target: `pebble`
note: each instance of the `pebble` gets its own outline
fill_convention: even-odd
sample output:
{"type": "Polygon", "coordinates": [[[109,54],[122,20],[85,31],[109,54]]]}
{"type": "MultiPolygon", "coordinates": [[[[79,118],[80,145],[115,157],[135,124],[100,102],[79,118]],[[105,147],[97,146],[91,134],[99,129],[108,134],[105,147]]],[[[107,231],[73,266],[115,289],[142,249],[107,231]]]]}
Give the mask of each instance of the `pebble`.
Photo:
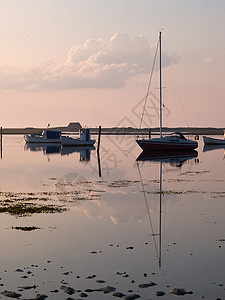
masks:
{"type": "Polygon", "coordinates": [[[54,290],[52,290],[51,293],[58,293],[60,291],[56,289],[54,290]]]}
{"type": "Polygon", "coordinates": [[[69,275],[69,272],[65,272],[61,275],[69,275]]]}
{"type": "Polygon", "coordinates": [[[92,279],[96,277],[96,275],[90,275],[85,278],[87,279],[92,279]]]}
{"type": "Polygon", "coordinates": [[[126,272],[116,272],[117,275],[122,275],[126,274],[126,272]]]}
{"type": "Polygon", "coordinates": [[[21,269],[17,269],[14,271],[19,272],[25,272],[21,269]]]}

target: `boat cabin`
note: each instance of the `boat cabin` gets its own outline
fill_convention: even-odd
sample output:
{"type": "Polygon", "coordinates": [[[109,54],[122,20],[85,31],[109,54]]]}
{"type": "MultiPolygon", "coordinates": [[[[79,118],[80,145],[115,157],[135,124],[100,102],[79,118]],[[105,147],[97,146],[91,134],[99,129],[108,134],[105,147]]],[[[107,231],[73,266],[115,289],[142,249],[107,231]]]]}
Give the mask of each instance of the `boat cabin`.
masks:
{"type": "Polygon", "coordinates": [[[61,133],[62,132],[58,131],[46,130],[46,133],[45,131],[47,139],[60,139],[61,133]]]}
{"type": "Polygon", "coordinates": [[[79,131],[80,135],[80,139],[84,141],[90,141],[90,129],[88,128],[81,128],[79,131]]]}

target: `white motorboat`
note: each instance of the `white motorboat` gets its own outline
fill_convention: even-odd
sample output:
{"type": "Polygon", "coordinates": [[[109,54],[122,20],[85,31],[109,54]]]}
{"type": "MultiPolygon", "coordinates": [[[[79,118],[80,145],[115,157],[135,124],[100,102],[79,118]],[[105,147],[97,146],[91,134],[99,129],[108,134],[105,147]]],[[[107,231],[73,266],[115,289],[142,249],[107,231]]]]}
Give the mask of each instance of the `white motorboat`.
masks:
{"type": "Polygon", "coordinates": [[[41,133],[43,134],[29,134],[24,136],[26,143],[61,143],[61,133],[60,131],[46,130],[45,130],[41,133]]]}
{"type": "Polygon", "coordinates": [[[225,145],[225,139],[221,139],[213,138],[205,136],[203,136],[203,140],[205,145],[225,145]]]}
{"type": "MultiPolygon", "coordinates": [[[[162,113],[162,105],[163,107],[162,98],[162,73],[161,68],[162,70],[161,48],[161,31],[159,34],[159,39],[158,43],[159,49],[159,63],[160,67],[159,72],[160,70],[159,77],[159,82],[160,86],[159,91],[159,100],[160,122],[160,138],[138,139],[136,141],[141,148],[145,151],[168,151],[181,150],[192,150],[198,147],[198,143],[197,142],[192,140],[188,140],[184,137],[182,133],[177,132],[173,134],[166,136],[162,136],[162,122],[163,118],[162,113]]],[[[151,80],[149,83],[148,90],[146,97],[144,108],[145,109],[146,102],[148,97],[150,84],[151,80]]],[[[143,109],[142,117],[142,119],[144,114],[144,110],[143,109]]],[[[158,51],[158,46],[157,49],[158,51]]],[[[154,63],[153,66],[154,68],[154,63]]]]}
{"type": "Polygon", "coordinates": [[[61,142],[63,146],[92,146],[95,144],[96,140],[92,140],[90,136],[90,130],[87,128],[84,128],[80,129],[80,135],[78,138],[74,138],[67,136],[61,136],[61,142]]]}

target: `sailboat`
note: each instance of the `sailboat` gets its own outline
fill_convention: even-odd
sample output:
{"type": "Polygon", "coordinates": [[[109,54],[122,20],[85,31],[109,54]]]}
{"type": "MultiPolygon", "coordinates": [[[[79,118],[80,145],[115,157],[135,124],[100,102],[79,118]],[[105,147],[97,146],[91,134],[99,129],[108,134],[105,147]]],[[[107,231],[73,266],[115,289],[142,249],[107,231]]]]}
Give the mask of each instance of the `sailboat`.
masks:
{"type": "Polygon", "coordinates": [[[160,112],[160,137],[158,138],[141,139],[137,139],[136,141],[141,148],[145,151],[156,151],[161,150],[159,151],[182,150],[192,150],[198,147],[198,143],[195,141],[186,139],[182,133],[178,132],[176,132],[166,136],[162,136],[162,82],[162,69],[161,48],[161,30],[159,33],[159,65],[160,69],[159,74],[160,87],[159,90],[159,96],[160,102],[159,100],[160,108],[159,106],[160,112]]]}

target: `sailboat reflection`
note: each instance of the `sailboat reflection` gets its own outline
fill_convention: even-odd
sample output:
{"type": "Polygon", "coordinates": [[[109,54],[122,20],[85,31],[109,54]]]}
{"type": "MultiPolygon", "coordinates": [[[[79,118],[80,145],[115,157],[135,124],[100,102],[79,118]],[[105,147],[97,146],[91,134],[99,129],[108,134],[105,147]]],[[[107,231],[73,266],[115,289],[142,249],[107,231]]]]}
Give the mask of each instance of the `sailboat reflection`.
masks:
{"type": "Polygon", "coordinates": [[[80,153],[80,161],[90,161],[91,157],[91,150],[95,150],[95,146],[85,146],[75,147],[71,146],[63,147],[60,142],[55,144],[37,143],[31,143],[33,144],[26,143],[24,148],[25,150],[37,152],[38,151],[42,151],[44,155],[58,154],[62,154],[60,156],[69,155],[76,152],[76,153],[80,153]]]}
{"type": "Polygon", "coordinates": [[[183,164],[189,160],[196,158],[198,155],[198,151],[192,150],[194,151],[181,151],[173,152],[175,151],[163,152],[147,152],[149,153],[142,152],[136,160],[141,183],[145,201],[149,222],[156,249],[159,264],[159,268],[161,268],[162,260],[162,200],[163,194],[162,186],[163,180],[162,176],[163,172],[163,164],[169,164],[174,167],[182,167],[183,164]],[[159,223],[158,221],[159,226],[158,233],[154,233],[153,226],[151,218],[149,206],[148,205],[146,193],[140,169],[139,162],[147,162],[145,161],[159,163],[160,170],[159,171],[159,223]],[[157,244],[156,237],[158,237],[158,242],[157,244]]]}
{"type": "Polygon", "coordinates": [[[196,150],[193,150],[189,151],[170,151],[166,152],[166,151],[161,152],[159,151],[155,152],[155,151],[150,152],[146,152],[144,151],[140,154],[136,160],[139,161],[152,161],[159,162],[168,163],[171,165],[176,166],[178,167],[183,165],[186,161],[194,158],[198,156],[198,152],[196,150]]]}

